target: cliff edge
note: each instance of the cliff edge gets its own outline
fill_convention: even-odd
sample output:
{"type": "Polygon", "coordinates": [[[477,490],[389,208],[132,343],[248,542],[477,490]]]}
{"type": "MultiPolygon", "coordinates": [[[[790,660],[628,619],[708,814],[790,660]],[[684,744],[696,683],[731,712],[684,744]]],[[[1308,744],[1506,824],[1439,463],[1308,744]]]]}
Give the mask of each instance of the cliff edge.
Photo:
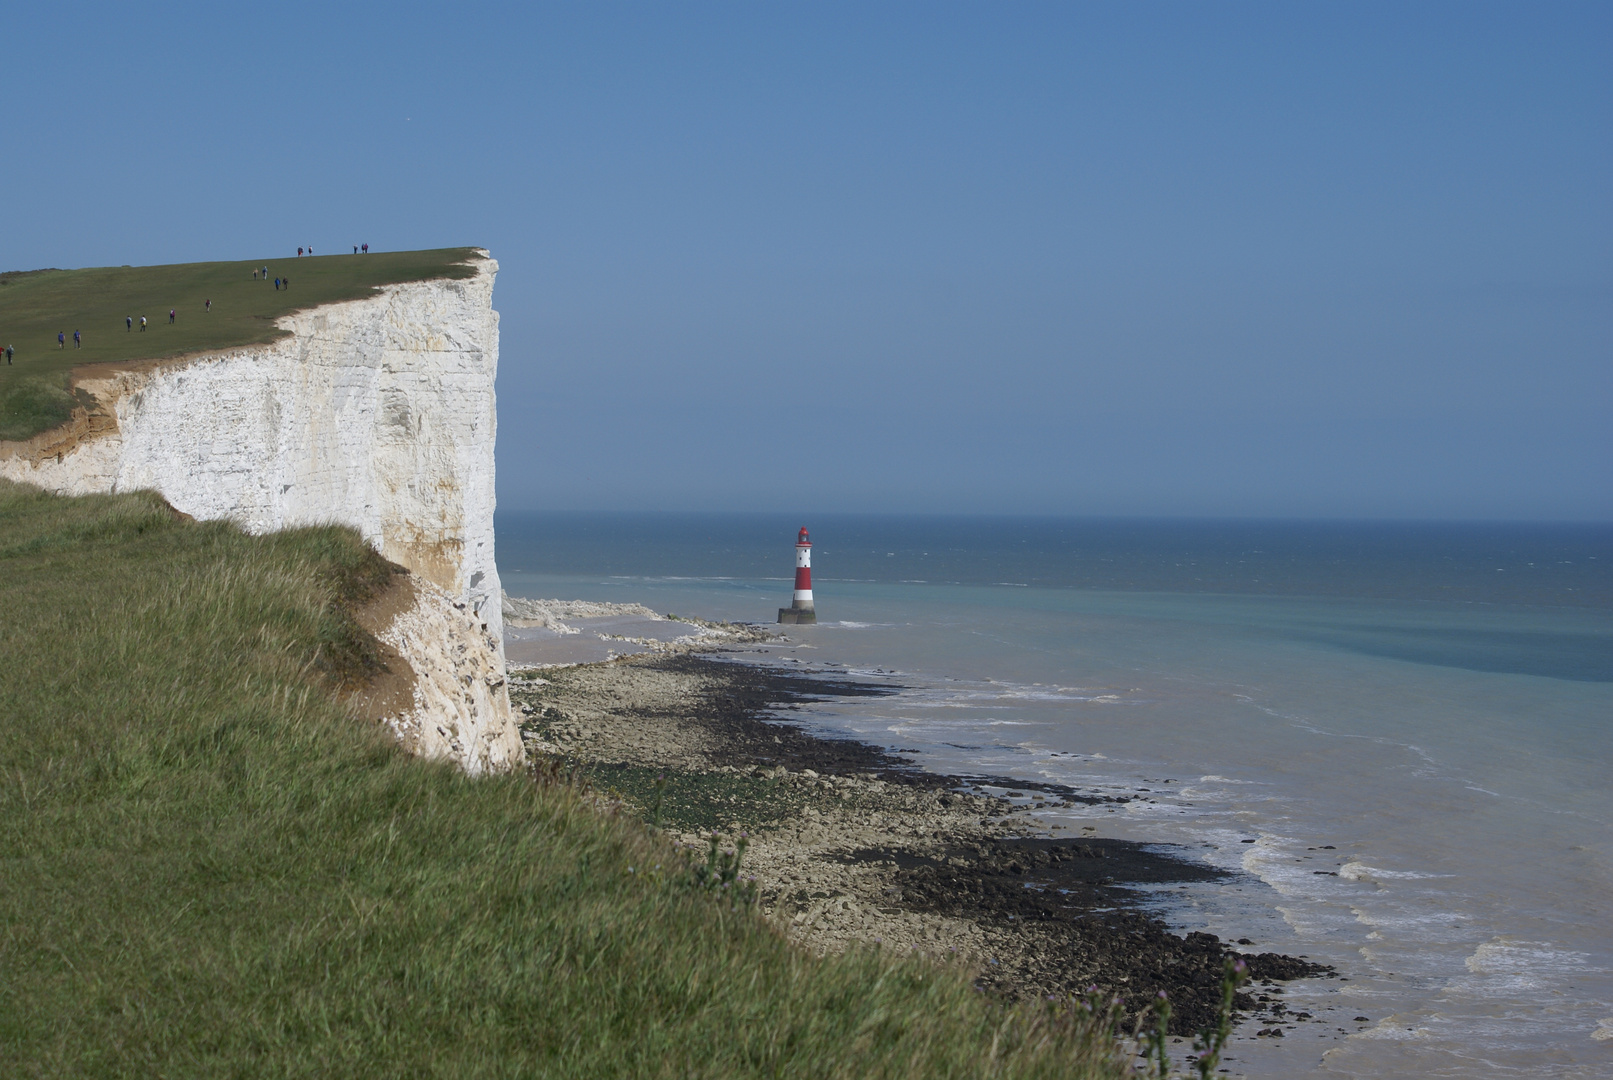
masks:
{"type": "Polygon", "coordinates": [[[156,489],[175,509],[199,519],[232,519],[252,534],[311,524],[350,524],[384,556],[416,575],[408,611],[397,615],[410,629],[376,626],[377,636],[407,656],[421,694],[389,722],[412,748],[430,756],[451,756],[470,772],[511,767],[523,756],[503,681],[501,590],[494,556],[495,380],[498,358],[498,316],[491,306],[497,262],[478,250],[470,277],[385,284],[369,296],[292,312],[275,323],[288,334],[274,342],[156,361],[94,364],[74,372],[81,405],[67,424],[22,442],[0,443],[0,476],[65,495],[156,489]],[[425,642],[439,631],[453,640],[425,642]],[[441,727],[442,737],[419,736],[441,727]]]}

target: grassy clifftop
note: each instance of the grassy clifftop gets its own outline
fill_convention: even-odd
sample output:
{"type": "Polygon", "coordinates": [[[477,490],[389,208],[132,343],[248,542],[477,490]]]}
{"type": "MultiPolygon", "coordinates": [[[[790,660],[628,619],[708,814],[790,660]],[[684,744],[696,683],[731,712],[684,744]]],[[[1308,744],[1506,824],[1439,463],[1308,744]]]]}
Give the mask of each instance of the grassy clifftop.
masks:
{"type": "Polygon", "coordinates": [[[24,439],[66,421],[74,404],[67,388],[69,369],[81,363],[149,360],[267,342],[281,336],[274,321],[295,310],[367,296],[379,286],[414,281],[472,276],[473,248],[426,251],[324,256],[270,260],[0,273],[0,346],[15,348],[15,364],[0,363],[0,439],[24,439]],[[289,287],[276,290],[274,278],[290,278],[289,287]],[[255,280],[252,272],[267,266],[268,277],[255,280]],[[74,348],[73,332],[79,331],[83,346],[74,348]],[[65,348],[58,345],[57,334],[65,334],[65,348]],[[141,316],[147,318],[147,330],[139,330],[141,316]]]}
{"type": "Polygon", "coordinates": [[[975,993],[963,972],[872,954],[819,959],[791,946],[749,909],[733,907],[694,886],[665,842],[625,816],[605,814],[574,788],[521,775],[470,781],[449,767],[415,760],[342,710],[330,683],[362,647],[342,609],[387,578],[385,565],[349,530],[322,527],[251,538],[227,524],[185,521],[150,493],[64,499],[0,481],[0,1050],[0,1076],[41,1076],[1116,1077],[1107,1041],[1078,1024],[1009,1010],[975,993]]]}

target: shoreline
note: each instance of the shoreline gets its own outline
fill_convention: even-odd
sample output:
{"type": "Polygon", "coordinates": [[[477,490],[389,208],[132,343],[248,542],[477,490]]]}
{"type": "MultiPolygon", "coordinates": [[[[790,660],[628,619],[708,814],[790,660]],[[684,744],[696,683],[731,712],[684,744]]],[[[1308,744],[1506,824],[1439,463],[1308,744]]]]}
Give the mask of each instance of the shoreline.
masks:
{"type": "Polygon", "coordinates": [[[1212,1018],[1225,957],[1242,958],[1254,979],[1236,1004],[1244,1018],[1258,1017],[1274,1035],[1312,1018],[1281,1005],[1281,980],[1332,975],[1331,969],[1283,954],[1243,952],[1207,933],[1173,934],[1134,887],[1237,877],[1138,842],[1056,835],[1033,818],[1035,806],[1117,800],[1057,785],[996,777],[947,775],[924,771],[898,754],[862,742],[813,735],[787,719],[801,704],[833,697],[885,696],[899,689],[804,665],[796,670],[724,658],[708,648],[635,655],[598,663],[512,672],[511,687],[529,754],[586,773],[592,783],[646,818],[657,816],[676,841],[704,852],[714,834],[728,841],[747,836],[743,872],[755,876],[760,910],[794,940],[819,951],[838,951],[860,944],[917,951],[970,964],[982,989],[1016,997],[1083,994],[1091,985],[1126,999],[1131,1015],[1161,989],[1171,996],[1174,1034],[1192,1034],[1212,1018]]]}

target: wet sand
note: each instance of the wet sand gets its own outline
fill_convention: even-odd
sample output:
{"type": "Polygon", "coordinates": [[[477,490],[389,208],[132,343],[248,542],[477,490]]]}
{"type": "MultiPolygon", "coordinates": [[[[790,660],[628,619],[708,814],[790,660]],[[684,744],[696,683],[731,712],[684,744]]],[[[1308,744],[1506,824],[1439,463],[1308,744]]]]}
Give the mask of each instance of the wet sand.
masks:
{"type": "Polygon", "coordinates": [[[1283,1015],[1275,981],[1329,973],[1303,960],[1271,953],[1240,952],[1209,934],[1176,935],[1144,909],[1137,887],[1222,878],[1223,872],[1127,841],[1050,835],[1030,813],[1035,802],[1105,801],[1068,788],[995,778],[946,776],[922,771],[900,756],[856,741],[817,737],[791,721],[790,712],[812,699],[888,695],[894,688],[811,669],[787,670],[671,649],[602,663],[546,669],[512,677],[512,700],[522,712],[528,748],[538,757],[586,769],[593,783],[663,824],[679,841],[705,851],[711,835],[749,838],[744,870],[756,876],[762,910],[808,947],[838,951],[857,941],[963,960],[977,970],[981,987],[1011,995],[1079,994],[1094,985],[1139,1007],[1164,989],[1173,1001],[1173,1032],[1190,1034],[1211,1020],[1226,956],[1247,961],[1255,981],[1238,1006],[1274,1020],[1283,1015]]]}

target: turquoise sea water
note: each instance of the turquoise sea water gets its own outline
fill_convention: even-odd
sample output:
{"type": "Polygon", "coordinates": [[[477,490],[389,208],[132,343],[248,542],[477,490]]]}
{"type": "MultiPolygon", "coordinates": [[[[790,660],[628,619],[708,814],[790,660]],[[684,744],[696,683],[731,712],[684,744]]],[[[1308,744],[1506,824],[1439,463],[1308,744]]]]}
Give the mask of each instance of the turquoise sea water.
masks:
{"type": "Polygon", "coordinates": [[[1253,1076],[1613,1076],[1613,527],[1060,521],[838,517],[804,522],[759,516],[501,516],[497,535],[504,586],[515,595],[644,602],[659,610],[768,623],[789,597],[795,528],[812,527],[819,626],[793,628],[772,659],[841,665],[906,687],[892,698],[817,706],[814,724],[909,751],[936,769],[1051,779],[1136,797],[1131,803],[1045,815],[1073,830],[1159,842],[1243,874],[1236,884],[1164,889],[1149,898],[1172,923],[1334,964],[1346,978],[1290,986],[1289,1007],[1316,1015],[1282,1038],[1240,1041],[1234,1066],[1253,1076]]]}

